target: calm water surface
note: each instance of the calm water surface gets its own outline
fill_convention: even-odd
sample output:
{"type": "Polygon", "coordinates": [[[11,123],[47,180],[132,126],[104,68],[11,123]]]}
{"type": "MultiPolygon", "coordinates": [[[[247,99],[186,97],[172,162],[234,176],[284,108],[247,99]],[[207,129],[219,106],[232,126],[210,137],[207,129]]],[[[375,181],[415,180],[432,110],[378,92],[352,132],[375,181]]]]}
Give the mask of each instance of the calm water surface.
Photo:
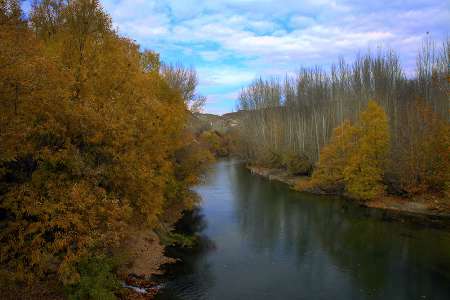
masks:
{"type": "Polygon", "coordinates": [[[366,210],[355,207],[348,202],[332,197],[323,197],[293,192],[286,186],[249,173],[241,164],[231,161],[223,161],[216,164],[208,174],[206,182],[195,189],[202,198],[200,214],[196,218],[200,232],[209,246],[204,251],[183,255],[184,262],[159,299],[346,299],[450,299],[450,232],[424,228],[399,223],[383,221],[379,218],[368,217],[366,210]]]}

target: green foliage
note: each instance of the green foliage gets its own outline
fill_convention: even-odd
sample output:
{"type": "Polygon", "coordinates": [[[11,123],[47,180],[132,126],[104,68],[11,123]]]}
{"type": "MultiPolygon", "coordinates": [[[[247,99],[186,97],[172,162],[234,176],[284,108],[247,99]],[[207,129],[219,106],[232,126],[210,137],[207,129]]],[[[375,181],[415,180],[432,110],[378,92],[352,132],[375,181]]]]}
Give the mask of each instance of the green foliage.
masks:
{"type": "Polygon", "coordinates": [[[197,244],[198,240],[197,236],[193,235],[189,235],[177,233],[173,233],[172,232],[168,233],[163,233],[165,234],[159,233],[159,234],[161,242],[163,245],[180,245],[178,246],[189,248],[194,246],[197,244]]]}
{"type": "Polygon", "coordinates": [[[69,300],[86,300],[90,299],[95,300],[112,300],[116,299],[115,294],[121,286],[115,275],[116,264],[113,259],[103,256],[97,256],[93,257],[85,258],[79,262],[78,267],[80,278],[79,283],[67,287],[67,292],[69,300]]]}

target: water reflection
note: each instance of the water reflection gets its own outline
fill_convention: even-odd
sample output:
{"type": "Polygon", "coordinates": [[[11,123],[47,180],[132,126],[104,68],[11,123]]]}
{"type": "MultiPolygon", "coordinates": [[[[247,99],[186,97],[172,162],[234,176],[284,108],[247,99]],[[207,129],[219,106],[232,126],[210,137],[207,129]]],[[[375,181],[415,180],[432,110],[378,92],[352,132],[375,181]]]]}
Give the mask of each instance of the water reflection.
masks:
{"type": "Polygon", "coordinates": [[[251,175],[243,166],[232,162],[219,162],[208,176],[208,182],[196,189],[203,200],[201,214],[197,216],[203,225],[196,229],[214,242],[216,249],[185,256],[184,271],[171,281],[172,294],[165,299],[392,299],[448,299],[450,295],[450,236],[448,232],[386,222],[366,216],[366,211],[336,198],[312,196],[291,191],[284,185],[251,175]]]}
{"type": "Polygon", "coordinates": [[[163,266],[165,280],[169,279],[168,283],[165,288],[165,292],[159,295],[158,299],[200,299],[214,284],[214,277],[210,269],[210,265],[203,259],[209,252],[215,249],[214,242],[202,233],[207,226],[206,219],[199,208],[184,214],[181,220],[178,221],[174,228],[175,232],[191,235],[197,235],[199,240],[198,245],[194,248],[166,247],[165,255],[180,260],[180,262],[163,266]]]}

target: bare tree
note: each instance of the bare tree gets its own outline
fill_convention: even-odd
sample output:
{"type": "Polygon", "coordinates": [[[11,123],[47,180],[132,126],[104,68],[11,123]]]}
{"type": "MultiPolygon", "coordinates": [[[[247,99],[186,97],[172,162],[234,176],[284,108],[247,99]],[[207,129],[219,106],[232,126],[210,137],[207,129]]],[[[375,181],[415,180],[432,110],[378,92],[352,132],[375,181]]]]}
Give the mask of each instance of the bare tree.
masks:
{"type": "Polygon", "coordinates": [[[167,82],[171,88],[178,90],[181,94],[189,110],[193,112],[199,112],[202,108],[206,101],[206,97],[202,96],[197,93],[198,77],[195,69],[191,68],[187,68],[180,64],[162,64],[160,70],[163,77],[167,82]]]}
{"type": "Polygon", "coordinates": [[[401,136],[405,134],[405,127],[417,128],[409,116],[417,99],[422,99],[431,106],[433,110],[442,116],[444,120],[449,120],[448,82],[449,43],[448,39],[439,49],[432,40],[426,39],[418,55],[416,73],[413,78],[406,76],[397,55],[391,50],[378,50],[374,55],[370,52],[364,55],[358,55],[352,64],[346,63],[342,58],[327,71],[318,67],[300,69],[296,76],[286,76],[282,81],[275,78],[265,80],[261,78],[257,79],[241,92],[238,101],[238,109],[249,111],[244,119],[241,131],[242,139],[248,150],[248,159],[263,162],[271,157],[266,153],[294,153],[299,156],[305,157],[312,162],[316,162],[319,158],[321,148],[330,140],[332,130],[346,119],[354,122],[369,100],[373,99],[383,106],[389,117],[393,149],[391,154],[394,158],[397,153],[402,153],[401,147],[406,147],[401,136]]]}

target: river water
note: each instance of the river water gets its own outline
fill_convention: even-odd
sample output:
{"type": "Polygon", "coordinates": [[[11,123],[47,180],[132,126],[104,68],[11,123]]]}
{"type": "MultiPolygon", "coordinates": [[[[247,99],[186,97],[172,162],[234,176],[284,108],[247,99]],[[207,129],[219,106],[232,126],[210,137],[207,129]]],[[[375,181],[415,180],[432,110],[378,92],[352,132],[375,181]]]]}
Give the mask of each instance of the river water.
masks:
{"type": "Polygon", "coordinates": [[[185,254],[175,276],[170,279],[159,299],[218,299],[223,300],[305,299],[450,299],[450,235],[449,231],[426,228],[397,222],[390,222],[368,215],[368,211],[336,197],[324,197],[294,192],[285,185],[251,174],[242,164],[232,161],[219,161],[207,175],[206,182],[195,189],[202,199],[199,214],[192,218],[200,225],[196,227],[203,238],[205,246],[203,250],[185,254]]]}

